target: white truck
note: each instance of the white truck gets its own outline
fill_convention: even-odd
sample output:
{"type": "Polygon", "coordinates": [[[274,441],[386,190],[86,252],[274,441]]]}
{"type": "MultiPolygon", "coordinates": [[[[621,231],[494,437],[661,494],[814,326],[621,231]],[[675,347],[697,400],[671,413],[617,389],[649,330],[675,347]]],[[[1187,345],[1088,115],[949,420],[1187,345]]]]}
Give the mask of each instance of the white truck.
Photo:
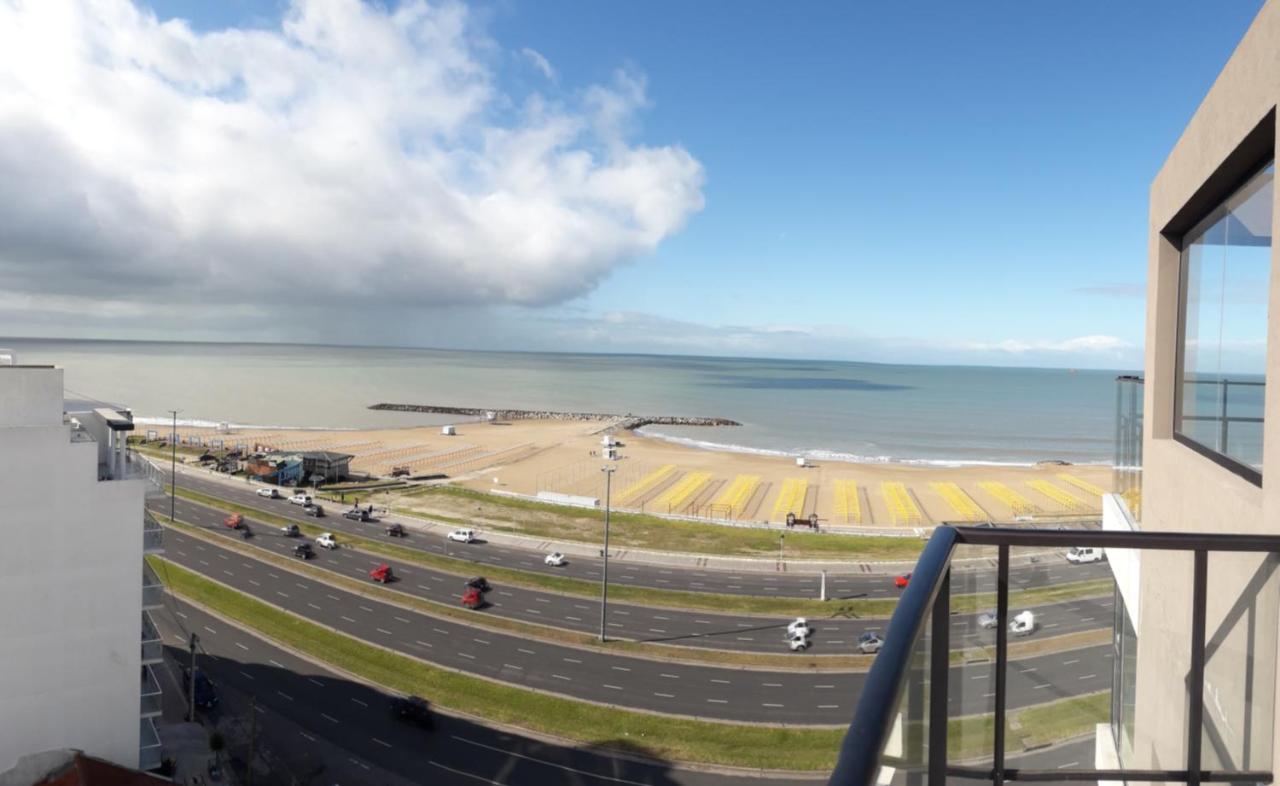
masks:
{"type": "Polygon", "coordinates": [[[1081,547],[1077,546],[1070,549],[1066,556],[1067,561],[1073,564],[1084,564],[1102,561],[1106,558],[1103,548],[1099,547],[1081,547]]]}

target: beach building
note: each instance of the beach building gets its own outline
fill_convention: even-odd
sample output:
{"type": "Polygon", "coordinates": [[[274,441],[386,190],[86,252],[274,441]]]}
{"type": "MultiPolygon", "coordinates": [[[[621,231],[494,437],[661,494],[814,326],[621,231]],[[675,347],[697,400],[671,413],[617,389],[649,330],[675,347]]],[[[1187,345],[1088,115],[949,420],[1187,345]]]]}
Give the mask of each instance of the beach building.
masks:
{"type": "Polygon", "coordinates": [[[298,452],[271,452],[251,457],[245,461],[245,470],[248,475],[282,485],[305,485],[338,482],[350,476],[350,463],[354,455],[332,451],[303,451],[298,452]]]}
{"type": "Polygon", "coordinates": [[[1274,176],[1280,84],[1280,2],[1266,2],[1164,162],[1150,189],[1145,373],[1117,379],[1115,490],[1103,497],[1103,531],[1074,533],[944,528],[929,543],[904,592],[851,724],[832,783],[946,783],[960,772],[972,783],[1018,780],[1256,784],[1274,782],[1280,739],[1280,484],[1273,482],[1280,469],[1280,390],[1267,379],[1280,371],[1280,275],[1276,275],[1274,176]],[[1098,653],[1081,650],[1071,658],[1092,658],[1110,678],[1110,691],[1082,697],[1070,679],[1016,666],[1005,638],[997,638],[987,697],[992,706],[992,731],[964,761],[950,761],[949,673],[946,654],[953,646],[947,621],[953,583],[964,579],[951,569],[952,554],[970,546],[999,547],[994,626],[1004,632],[1009,611],[1010,554],[1020,548],[1069,548],[1070,570],[1106,568],[1113,591],[1110,640],[1098,653]],[[1029,737],[1024,718],[1014,725],[1007,696],[1017,690],[1049,690],[1073,707],[1094,707],[1091,753],[1039,768],[1009,762],[1014,739],[1029,737]]]}
{"type": "Polygon", "coordinates": [[[160,743],[153,720],[160,714],[160,686],[152,667],[162,659],[162,643],[148,612],[161,606],[162,586],[144,562],[144,554],[160,552],[160,526],[143,511],[146,495],[162,493],[149,465],[126,450],[126,437],[134,429],[130,411],[96,402],[63,401],[63,371],[50,366],[20,366],[10,352],[0,365],[0,495],[5,500],[4,548],[0,550],[0,758],[0,772],[15,766],[23,756],[66,747],[124,767],[150,769],[160,764],[160,743]]]}

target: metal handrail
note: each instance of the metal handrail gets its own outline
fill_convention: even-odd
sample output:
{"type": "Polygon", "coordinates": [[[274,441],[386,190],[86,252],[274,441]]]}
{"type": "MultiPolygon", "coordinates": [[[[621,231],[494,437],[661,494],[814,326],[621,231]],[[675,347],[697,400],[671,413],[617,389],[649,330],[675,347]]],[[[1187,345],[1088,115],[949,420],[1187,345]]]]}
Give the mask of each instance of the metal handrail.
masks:
{"type": "Polygon", "coordinates": [[[1203,694],[1207,568],[1209,552],[1280,553],[1280,536],[1236,534],[1129,531],[1040,530],[939,525],[925,547],[889,623],[883,645],[867,677],[829,783],[833,786],[869,786],[876,783],[887,745],[912,668],[913,655],[931,613],[933,617],[929,684],[927,784],[944,785],[948,776],[990,781],[998,786],[1006,781],[1076,781],[1131,780],[1196,784],[1208,782],[1270,783],[1272,772],[1202,770],[1199,741],[1202,704],[1192,701],[1188,716],[1187,767],[1181,770],[1044,770],[1004,767],[1003,733],[1005,706],[1004,676],[1007,670],[1008,574],[1010,547],[1064,548],[1072,546],[1193,552],[1194,560],[1190,672],[1187,683],[1190,696],[1203,694]],[[996,689],[992,767],[983,768],[946,765],[949,650],[950,569],[953,552],[959,545],[998,546],[996,689]]]}
{"type": "Polygon", "coordinates": [[[925,620],[937,597],[944,578],[949,575],[951,555],[959,539],[957,527],[939,526],[927,543],[892,616],[881,648],[864,683],[861,697],[848,731],[842,743],[839,758],[830,780],[832,784],[875,784],[881,753],[888,739],[892,719],[896,714],[898,698],[910,667],[911,655],[925,625],[925,620]]]}

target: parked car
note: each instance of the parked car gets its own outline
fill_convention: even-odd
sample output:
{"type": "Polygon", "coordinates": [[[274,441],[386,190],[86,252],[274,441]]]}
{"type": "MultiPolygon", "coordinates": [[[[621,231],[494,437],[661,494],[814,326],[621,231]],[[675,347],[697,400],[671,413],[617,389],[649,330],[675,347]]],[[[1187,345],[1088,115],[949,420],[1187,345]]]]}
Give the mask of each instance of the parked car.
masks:
{"type": "Polygon", "coordinates": [[[998,624],[998,616],[995,610],[989,610],[980,614],[978,618],[978,623],[981,628],[986,629],[994,629],[998,624]]]}
{"type": "Polygon", "coordinates": [[[393,537],[406,537],[405,531],[402,525],[398,523],[394,523],[386,526],[385,531],[386,535],[393,537]]]}
{"type": "Polygon", "coordinates": [[[337,541],[331,533],[324,533],[315,539],[316,544],[321,547],[331,550],[336,549],[338,546],[337,541]]]}
{"type": "Polygon", "coordinates": [[[312,497],[304,493],[297,493],[289,498],[289,502],[292,504],[305,506],[313,503],[312,497]]]}
{"type": "Polygon", "coordinates": [[[808,626],[806,618],[798,617],[787,625],[786,631],[789,636],[798,633],[807,636],[812,635],[812,629],[808,626]]]}
{"type": "Polygon", "coordinates": [[[389,702],[389,709],[393,718],[400,721],[428,729],[434,725],[428,701],[416,696],[408,697],[392,697],[389,702]]]}
{"type": "Polygon", "coordinates": [[[559,567],[566,564],[566,558],[561,552],[553,552],[545,557],[544,561],[547,566],[559,567]]]}
{"type": "MultiPolygon", "coordinates": [[[[219,699],[216,687],[203,671],[197,668],[194,674],[194,702],[197,709],[210,710],[218,705],[219,699]]],[[[182,676],[183,692],[192,692],[192,674],[190,668],[184,666],[182,670],[182,676]]]]}
{"type": "Polygon", "coordinates": [[[229,515],[224,519],[223,523],[226,527],[234,530],[238,530],[244,527],[243,516],[237,512],[229,515]]]}
{"type": "Polygon", "coordinates": [[[470,529],[458,529],[450,532],[447,536],[448,540],[465,543],[472,543],[475,539],[474,531],[470,529]]]}
{"type": "Polygon", "coordinates": [[[280,497],[278,490],[274,488],[259,488],[256,492],[258,496],[276,499],[280,497]]]}
{"type": "Polygon", "coordinates": [[[293,549],[293,556],[294,556],[305,561],[308,560],[314,556],[314,551],[310,543],[303,542],[295,545],[293,549]]]}
{"type": "Polygon", "coordinates": [[[388,564],[384,563],[377,566],[371,570],[369,575],[374,581],[386,584],[393,580],[392,569],[388,564]]]}
{"type": "Polygon", "coordinates": [[[1009,632],[1017,636],[1026,636],[1031,634],[1036,628],[1036,619],[1033,612],[1027,610],[1021,612],[1013,617],[1008,626],[1009,632]]]}
{"type": "Polygon", "coordinates": [[[884,642],[883,638],[878,633],[871,631],[867,631],[860,635],[858,639],[857,644],[859,651],[864,654],[874,654],[879,652],[884,642]]]}
{"type": "Polygon", "coordinates": [[[484,603],[483,595],[478,589],[468,586],[461,597],[461,602],[464,607],[471,609],[479,609],[484,603]]]}
{"type": "Polygon", "coordinates": [[[794,652],[798,651],[802,651],[806,649],[810,646],[810,639],[806,636],[798,633],[788,635],[785,640],[790,650],[794,652]]]}
{"type": "Polygon", "coordinates": [[[313,504],[308,506],[304,506],[303,511],[306,515],[312,516],[318,518],[325,516],[324,508],[318,504],[313,504]]]}
{"type": "Polygon", "coordinates": [[[1105,554],[1103,548],[1099,547],[1072,547],[1068,552],[1066,556],[1067,561],[1074,564],[1086,564],[1101,561],[1105,559],[1105,554]]]}
{"type": "Polygon", "coordinates": [[[897,589],[904,589],[908,586],[912,573],[906,573],[896,576],[894,579],[894,584],[897,589]]]}
{"type": "Polygon", "coordinates": [[[477,576],[470,579],[466,582],[465,586],[476,590],[483,593],[487,593],[492,589],[491,586],[485,577],[481,576],[477,576]]]}

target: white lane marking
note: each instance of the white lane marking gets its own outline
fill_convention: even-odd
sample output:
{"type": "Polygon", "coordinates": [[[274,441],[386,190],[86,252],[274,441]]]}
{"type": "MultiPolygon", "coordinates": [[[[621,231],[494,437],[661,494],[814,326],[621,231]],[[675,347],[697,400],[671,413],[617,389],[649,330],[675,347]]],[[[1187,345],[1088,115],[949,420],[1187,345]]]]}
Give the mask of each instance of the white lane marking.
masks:
{"type": "Polygon", "coordinates": [[[243,650],[248,650],[249,648],[241,643],[237,642],[236,641],[235,646],[236,646],[243,650]]]}
{"type": "Polygon", "coordinates": [[[392,748],[392,745],[380,739],[375,737],[371,737],[372,741],[383,746],[387,748],[392,748]]]}
{"type": "Polygon", "coordinates": [[[358,606],[360,609],[369,613],[373,613],[373,609],[363,606],[358,606]]]}
{"type": "Polygon", "coordinates": [[[672,698],[676,697],[672,694],[654,692],[653,695],[656,696],[666,698],[672,698]]]}
{"type": "Polygon", "coordinates": [[[782,687],[782,684],[778,683],[763,683],[761,684],[765,687],[782,687]]]}
{"type": "Polygon", "coordinates": [[[411,624],[411,621],[409,619],[398,616],[393,616],[393,618],[405,624],[411,624]]]}
{"type": "Polygon", "coordinates": [[[525,609],[526,612],[540,615],[541,613],[540,611],[533,609],[525,609]]]}
{"type": "Polygon", "coordinates": [[[417,639],[415,643],[428,648],[432,648],[434,646],[431,644],[417,639]]]}
{"type": "Polygon", "coordinates": [[[326,596],[331,599],[335,601],[340,601],[340,598],[336,596],[331,594],[327,594],[326,596]]]}
{"type": "Polygon", "coordinates": [[[368,704],[360,700],[355,698],[351,698],[351,701],[363,707],[368,707],[368,704]]]}
{"type": "Polygon", "coordinates": [[[260,587],[261,585],[260,583],[252,579],[248,579],[249,583],[253,585],[253,586],[260,587]]]}
{"type": "Polygon", "coordinates": [[[556,674],[550,675],[554,678],[559,679],[566,681],[572,681],[570,677],[556,674]]]}
{"type": "Polygon", "coordinates": [[[661,677],[673,679],[679,679],[679,675],[666,673],[659,673],[661,677]]]}
{"type": "Polygon", "coordinates": [[[773,703],[764,703],[761,705],[765,707],[776,708],[781,708],[785,705],[773,703]]]}
{"type": "Polygon", "coordinates": [[[308,606],[318,611],[322,611],[321,607],[315,604],[308,602],[308,606]]]}
{"type": "Polygon", "coordinates": [[[348,617],[344,615],[341,615],[341,619],[353,623],[357,621],[352,618],[348,617]]]}
{"type": "Polygon", "coordinates": [[[316,742],[316,738],[302,731],[298,731],[300,735],[312,742],[316,742]]]}
{"type": "Polygon", "coordinates": [[[819,689],[834,689],[836,685],[832,684],[822,684],[813,686],[814,688],[819,689]]]}
{"type": "Polygon", "coordinates": [[[313,678],[307,678],[309,682],[321,688],[325,687],[323,683],[313,678]]]}
{"type": "Polygon", "coordinates": [[[243,671],[240,671],[240,674],[250,680],[254,680],[253,676],[243,671]]]}
{"type": "Polygon", "coordinates": [[[504,663],[502,667],[517,670],[523,670],[523,668],[519,666],[504,663]]]}
{"type": "Polygon", "coordinates": [[[517,648],[519,652],[526,654],[532,655],[535,654],[535,651],[521,648],[517,648]]]}
{"type": "Polygon", "coordinates": [[[611,669],[623,672],[630,672],[631,668],[618,666],[614,665],[616,666],[611,666],[611,669]]]}
{"type": "Polygon", "coordinates": [[[458,652],[457,654],[462,657],[474,660],[475,656],[468,653],[458,652]]]}
{"type": "Polygon", "coordinates": [[[566,619],[576,621],[582,621],[581,618],[575,616],[567,615],[566,614],[566,619]]]}
{"type": "Polygon", "coordinates": [[[563,657],[562,660],[566,662],[577,664],[582,664],[582,661],[574,658],[563,657]]]}
{"type": "Polygon", "coordinates": [[[602,687],[609,689],[619,690],[620,691],[624,689],[622,687],[608,684],[602,684],[602,687]]]}
{"type": "Polygon", "coordinates": [[[285,598],[289,598],[289,595],[285,593],[280,591],[276,591],[276,594],[280,596],[285,598]]]}
{"type": "Polygon", "coordinates": [[[377,631],[384,634],[385,635],[395,635],[390,631],[385,629],[378,627],[380,628],[376,628],[377,631]]]}
{"type": "Polygon", "coordinates": [[[726,700],[718,699],[714,699],[708,698],[706,701],[709,703],[715,703],[726,704],[729,702],[726,700]]]}
{"type": "Polygon", "coordinates": [[[709,682],[720,684],[731,684],[729,680],[725,680],[712,678],[709,682]]]}
{"type": "Polygon", "coordinates": [[[1089,674],[1078,677],[1078,680],[1081,681],[1089,679],[1096,678],[1097,674],[1089,674]]]}
{"type": "Polygon", "coordinates": [[[216,631],[213,629],[207,626],[202,626],[203,628],[211,634],[216,635],[216,631]]]}
{"type": "Polygon", "coordinates": [[[448,635],[449,631],[441,629],[437,627],[433,627],[433,631],[444,635],[448,635]]]}
{"type": "Polygon", "coordinates": [[[335,718],[324,713],[320,713],[323,718],[335,724],[339,723],[338,719],[335,718]]]}
{"type": "Polygon", "coordinates": [[[273,659],[269,659],[268,661],[271,665],[284,670],[285,666],[277,661],[273,659]]]}
{"type": "Polygon", "coordinates": [[[293,701],[293,698],[287,694],[277,690],[277,694],[287,700],[293,701]]]}
{"type": "Polygon", "coordinates": [[[1070,660],[1065,660],[1063,661],[1063,665],[1071,665],[1077,663],[1079,663],[1079,659],[1074,659],[1070,660]]]}
{"type": "Polygon", "coordinates": [[[838,709],[840,705],[829,704],[831,705],[818,705],[818,709],[838,709]]]}
{"type": "Polygon", "coordinates": [[[1034,689],[1038,690],[1046,688],[1051,687],[1051,684],[1045,683],[1047,684],[1038,685],[1034,686],[1034,689]]]}

